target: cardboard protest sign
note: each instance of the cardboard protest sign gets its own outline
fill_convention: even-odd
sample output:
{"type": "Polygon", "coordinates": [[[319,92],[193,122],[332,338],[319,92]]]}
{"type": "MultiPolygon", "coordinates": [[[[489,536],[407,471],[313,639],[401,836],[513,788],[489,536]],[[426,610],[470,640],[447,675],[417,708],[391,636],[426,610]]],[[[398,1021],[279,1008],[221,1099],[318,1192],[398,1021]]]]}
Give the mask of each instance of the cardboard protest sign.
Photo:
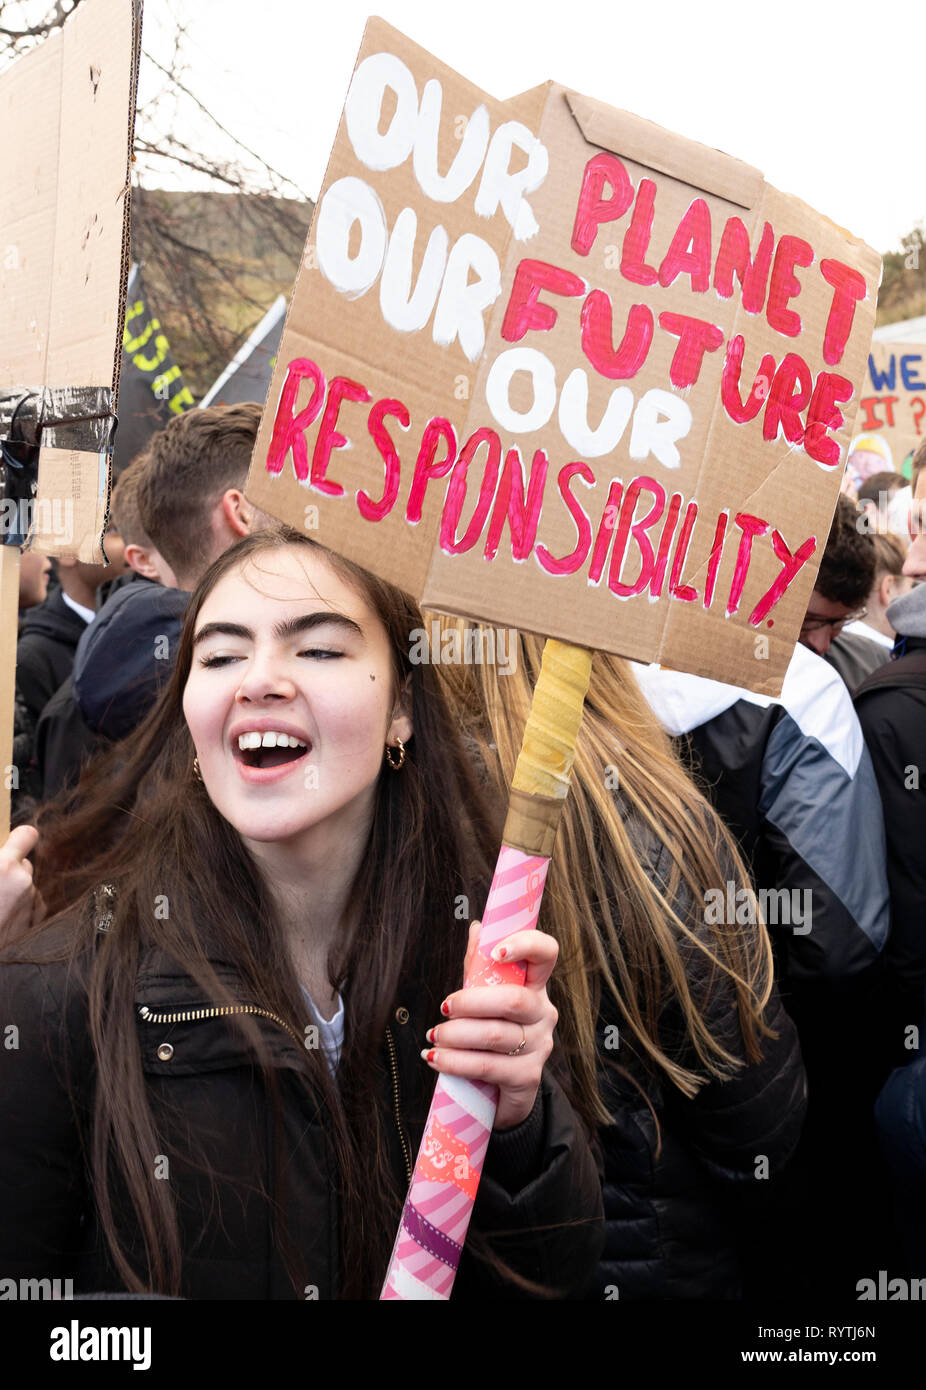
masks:
{"type": "Polygon", "coordinates": [[[110,435],[117,402],[119,350],[128,266],[128,217],[135,91],[140,33],[140,4],[125,0],[85,0],[63,27],[0,77],[0,126],[4,133],[4,175],[7,194],[0,205],[0,434],[8,438],[13,422],[40,434],[38,489],[31,511],[32,545],[38,552],[103,563],[101,540],[108,508],[110,435]]]}
{"type": "Polygon", "coordinates": [[[777,693],[791,653],[831,521],[874,322],[879,260],[874,252],[804,204],[771,188],[751,166],[551,83],[505,102],[493,100],[378,19],[367,28],[297,281],[247,486],[252,501],[403,587],[429,606],[777,693]]]}
{"type": "Polygon", "coordinates": [[[898,473],[907,454],[918,446],[924,436],[924,421],[926,417],[926,343],[873,341],[869,352],[866,377],[860,401],[860,410],[856,423],[857,431],[876,433],[887,441],[893,454],[895,469],[898,473]]]}
{"type": "Polygon", "coordinates": [[[118,474],[142,451],[152,435],[167,425],[174,416],[195,405],[193,394],[184,381],[181,368],[174,359],[167,336],[153,306],[139,267],[133,264],[129,275],[122,344],[122,357],[119,392],[119,421],[114,441],[113,458],[114,473],[118,474]]]}
{"type": "Polygon", "coordinates": [[[101,538],[109,508],[109,455],[118,394],[121,331],[128,266],[128,216],[141,5],[132,0],[85,0],[63,28],[0,76],[0,126],[4,133],[4,170],[7,195],[0,204],[0,482],[0,648],[4,673],[0,699],[0,837],[5,837],[12,789],[18,785],[18,770],[11,766],[19,549],[27,540],[38,552],[103,563],[101,538]]]}

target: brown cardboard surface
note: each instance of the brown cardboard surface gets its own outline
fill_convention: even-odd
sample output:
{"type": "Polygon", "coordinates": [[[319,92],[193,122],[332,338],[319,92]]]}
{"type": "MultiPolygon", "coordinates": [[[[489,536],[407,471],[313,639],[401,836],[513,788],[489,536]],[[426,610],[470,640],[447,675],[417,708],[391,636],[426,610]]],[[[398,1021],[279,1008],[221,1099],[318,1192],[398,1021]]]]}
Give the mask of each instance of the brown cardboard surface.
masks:
{"type": "Polygon", "coordinates": [[[19,573],[20,553],[17,547],[0,546],[0,717],[0,812],[0,845],[6,840],[10,824],[13,730],[13,719],[18,605],[19,597],[19,573]]]}
{"type": "Polygon", "coordinates": [[[253,502],[415,594],[427,606],[675,667],[772,694],[779,692],[832,518],[873,327],[880,261],[874,252],[804,204],[774,189],[749,165],[550,82],[503,103],[488,96],[380,20],[369,22],[292,299],[246,489],[253,502]],[[833,276],[855,280],[851,315],[835,313],[833,276]],[[745,278],[724,267],[736,247],[767,269],[745,278]],[[613,200],[611,220],[593,220],[595,169],[598,200],[613,200]],[[619,349],[629,324],[641,350],[633,363],[619,349]],[[710,350],[685,353],[680,339],[708,333],[710,350]],[[839,419],[822,408],[827,387],[840,388],[839,419]],[[755,380],[752,417],[736,420],[755,380]],[[507,184],[492,178],[493,167],[513,171],[507,184]],[[730,385],[742,353],[739,395],[730,385]],[[811,396],[823,418],[811,429],[811,396]],[[534,509],[521,505],[534,479],[534,509]]]}
{"type": "MultiPolygon", "coordinates": [[[[6,195],[0,203],[0,393],[7,405],[30,392],[35,416],[66,406],[39,453],[37,496],[30,500],[31,545],[42,554],[74,555],[89,563],[102,562],[101,538],[109,503],[108,419],[87,425],[67,415],[67,401],[92,400],[108,412],[117,395],[126,263],[129,183],[140,11],[131,0],[85,0],[63,28],[0,76],[0,107],[6,195]]],[[[9,823],[14,684],[17,629],[19,551],[0,544],[0,835],[4,838],[9,823]]],[[[11,523],[3,509],[8,536],[21,528],[11,523]]]]}
{"type": "Polygon", "coordinates": [[[871,344],[866,375],[856,422],[856,432],[877,434],[884,438],[892,449],[894,470],[899,473],[906,455],[917,448],[926,436],[926,343],[876,341],[871,344]]]}
{"type": "MultiPolygon", "coordinates": [[[[117,393],[125,271],[124,244],[127,223],[136,58],[132,0],[85,0],[60,31],[20,60],[0,77],[0,126],[3,130],[7,194],[0,209],[0,392],[32,387],[103,387],[117,393]]],[[[107,451],[82,452],[79,462],[62,470],[56,450],[42,449],[33,548],[46,554],[73,554],[88,562],[103,562],[100,539],[108,505],[109,475],[107,451]],[[62,516],[69,508],[72,522],[67,537],[44,518],[62,516]]]]}
{"type": "Polygon", "coordinates": [[[105,477],[101,476],[101,457],[82,450],[51,448],[41,448],[39,460],[37,502],[34,511],[37,532],[42,542],[35,547],[43,553],[52,556],[76,554],[79,559],[88,563],[100,563],[99,540],[106,520],[107,500],[105,477]]]}

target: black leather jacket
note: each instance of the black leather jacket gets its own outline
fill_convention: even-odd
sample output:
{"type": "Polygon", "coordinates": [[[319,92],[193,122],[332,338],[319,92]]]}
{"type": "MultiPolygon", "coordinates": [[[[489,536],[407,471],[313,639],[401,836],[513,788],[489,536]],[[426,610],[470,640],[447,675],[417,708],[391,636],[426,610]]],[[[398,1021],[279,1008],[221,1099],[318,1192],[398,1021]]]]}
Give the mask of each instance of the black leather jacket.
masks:
{"type": "MultiPolygon", "coordinates": [[[[324,1118],[295,1081],[304,1043],[279,1020],[259,1015],[259,1004],[249,1003],[269,1044],[283,1099],[283,1133],[278,1135],[245,1038],[212,1011],[189,977],[153,948],[141,955],[135,999],[139,1056],[164,1153],[151,1156],[152,1180],[169,1180],[178,1202],[184,1255],[181,1293],[188,1298],[237,1299],[333,1298],[338,1290],[337,1178],[324,1118]],[[294,1288],[279,1252],[279,1222],[307,1269],[306,1290],[294,1288]],[[275,1211],[280,1144],[287,1174],[284,1212],[275,1211]],[[203,1148],[207,1172],[196,1168],[190,1136],[203,1148]]],[[[86,996],[79,975],[62,963],[4,963],[23,947],[0,954],[0,1022],[18,1027],[14,1048],[0,1049],[0,1277],[71,1277],[77,1293],[123,1289],[101,1238],[85,1162],[96,1067],[87,1031],[86,996]]],[[[470,1229],[490,1236],[504,1232],[497,1252],[518,1272],[566,1296],[577,1296],[595,1268],[602,1241],[600,1174],[581,1127],[548,1065],[533,1113],[520,1127],[492,1137],[470,1229]]],[[[434,1078],[419,1056],[425,1030],[434,1020],[419,1017],[412,1001],[397,1002],[383,1046],[382,1085],[396,1120],[392,1158],[403,1192],[425,1122],[434,1078]]],[[[466,1250],[453,1297],[516,1297],[519,1293],[466,1250]]]]}

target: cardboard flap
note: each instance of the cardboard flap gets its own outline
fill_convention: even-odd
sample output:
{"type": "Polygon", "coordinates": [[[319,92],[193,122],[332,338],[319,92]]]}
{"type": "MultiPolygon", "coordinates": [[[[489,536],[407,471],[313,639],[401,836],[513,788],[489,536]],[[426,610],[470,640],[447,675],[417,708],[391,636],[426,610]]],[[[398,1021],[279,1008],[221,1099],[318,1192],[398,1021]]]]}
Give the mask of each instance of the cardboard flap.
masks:
{"type": "Polygon", "coordinates": [[[566,102],[585,139],[595,145],[746,209],[751,209],[760,199],[764,176],[759,170],[723,152],[669,132],[653,122],[580,94],[564,93],[566,102]]]}

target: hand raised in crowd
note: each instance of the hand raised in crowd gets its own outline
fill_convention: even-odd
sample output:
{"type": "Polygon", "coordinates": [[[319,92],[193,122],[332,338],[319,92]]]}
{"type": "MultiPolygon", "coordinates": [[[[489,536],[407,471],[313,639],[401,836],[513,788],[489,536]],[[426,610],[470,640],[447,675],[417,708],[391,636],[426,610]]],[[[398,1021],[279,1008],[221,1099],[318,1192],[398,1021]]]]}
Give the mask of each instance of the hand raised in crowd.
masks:
{"type": "Polygon", "coordinates": [[[44,903],[33,882],[33,866],[27,857],[35,847],[39,833],[33,826],[23,825],[13,830],[0,850],[0,949],[15,939],[32,925],[41,921],[45,912],[44,903]]]}
{"type": "MultiPolygon", "coordinates": [[[[514,1127],[530,1115],[540,1083],[543,1067],[553,1048],[553,1032],[559,1017],[545,990],[558,955],[558,942],[551,936],[535,929],[512,933],[492,954],[506,963],[522,962],[528,967],[524,984],[501,984],[469,987],[449,994],[441,1007],[447,1018],[428,1032],[429,1047],[422,1054],[435,1071],[494,1084],[500,1088],[494,1129],[502,1130],[514,1127]]],[[[471,925],[464,969],[464,978],[477,945],[480,922],[471,925]]]]}

